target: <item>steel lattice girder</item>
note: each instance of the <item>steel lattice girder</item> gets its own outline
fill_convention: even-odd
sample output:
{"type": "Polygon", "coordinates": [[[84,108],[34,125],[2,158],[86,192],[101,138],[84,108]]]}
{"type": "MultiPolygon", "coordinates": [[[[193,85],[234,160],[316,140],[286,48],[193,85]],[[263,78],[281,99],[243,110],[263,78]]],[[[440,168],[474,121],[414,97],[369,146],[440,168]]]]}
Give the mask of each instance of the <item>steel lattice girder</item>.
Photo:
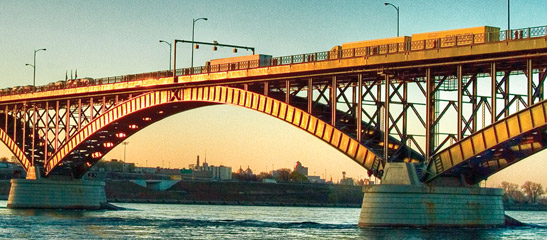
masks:
{"type": "MultiPolygon", "coordinates": [[[[488,109],[490,114],[507,110],[507,106],[519,102],[529,104],[530,96],[526,101],[516,95],[498,112],[494,106],[498,95],[512,96],[509,90],[495,86],[490,96],[479,96],[478,91],[478,82],[490,73],[497,77],[497,72],[514,72],[525,71],[529,80],[528,92],[533,94],[531,101],[542,100],[546,64],[544,55],[527,54],[522,56],[476,59],[461,61],[429,62],[367,67],[361,67],[344,71],[339,70],[317,74],[288,76],[280,78],[249,79],[243,82],[238,79],[225,83],[260,93],[290,104],[295,104],[304,112],[310,112],[353,139],[357,140],[380,157],[382,163],[393,158],[396,149],[404,149],[412,152],[416,149],[428,157],[442,150],[444,145],[436,145],[433,141],[440,132],[434,128],[439,122],[449,117],[435,115],[436,103],[444,99],[435,97],[435,92],[443,92],[442,83],[448,79],[457,79],[458,89],[458,99],[451,103],[458,112],[457,116],[458,132],[450,133],[458,138],[448,137],[441,142],[446,144],[448,140],[459,139],[478,131],[477,121],[480,110],[488,109]],[[397,84],[416,85],[429,105],[425,110],[418,106],[425,101],[419,102],[402,101],[406,106],[404,112],[410,110],[427,130],[425,141],[417,140],[415,135],[400,133],[396,122],[403,116],[394,114],[389,106],[401,101],[397,84]],[[364,99],[373,102],[374,110],[370,112],[363,107],[364,99]],[[357,86],[358,97],[347,91],[357,86]],[[414,144],[412,149],[406,146],[406,140],[414,144]],[[306,97],[297,94],[308,89],[306,97]],[[460,110],[471,104],[471,111],[460,110]],[[386,78],[381,75],[386,73],[394,77],[386,78]],[[393,144],[386,153],[384,147],[393,144]],[[433,113],[428,117],[424,117],[426,112],[433,113]],[[470,97],[466,103],[462,97],[470,97]],[[381,122],[385,124],[384,128],[380,128],[381,122]],[[495,71],[491,68],[495,62],[495,71]],[[533,74],[536,69],[540,74],[533,74]],[[387,128],[388,134],[382,133],[387,128]],[[260,83],[258,87],[253,83],[260,83]],[[386,83],[391,87],[385,87],[386,83]]],[[[21,102],[6,102],[0,110],[5,117],[3,129],[10,134],[3,140],[6,144],[12,139],[16,146],[10,150],[29,153],[27,149],[36,149],[34,143],[28,148],[28,139],[17,136],[28,126],[34,128],[30,132],[37,133],[39,140],[35,138],[31,141],[41,145],[42,158],[34,162],[45,164],[50,161],[51,154],[60,151],[62,145],[71,144],[68,139],[76,135],[105,113],[113,109],[126,100],[130,100],[152,89],[139,88],[130,92],[101,93],[95,96],[77,95],[70,97],[58,96],[54,99],[38,99],[27,102],[27,107],[21,102]],[[19,118],[26,115],[34,119],[31,124],[18,123],[7,118],[19,118]],[[63,112],[63,107],[68,108],[69,113],[63,112]],[[70,108],[65,106],[75,106],[77,101],[79,106],[70,108]],[[20,114],[27,110],[29,114],[20,114]]],[[[205,83],[167,86],[161,88],[174,90],[198,86],[219,86],[214,81],[205,83]]],[[[403,124],[402,129],[409,128],[408,124],[403,124]]],[[[414,159],[423,158],[419,153],[414,159]]]]}
{"type": "Polygon", "coordinates": [[[136,96],[123,102],[98,116],[61,146],[45,165],[45,174],[55,173],[56,169],[73,169],[73,175],[79,177],[114,146],[141,129],[152,123],[172,114],[205,105],[224,103],[237,105],[263,112],[288,122],[312,134],[333,146],[376,175],[380,175],[383,168],[382,159],[371,151],[334,127],[318,119],[295,107],[259,94],[238,89],[223,87],[198,87],[173,90],[167,90],[155,91],[136,96]]]}

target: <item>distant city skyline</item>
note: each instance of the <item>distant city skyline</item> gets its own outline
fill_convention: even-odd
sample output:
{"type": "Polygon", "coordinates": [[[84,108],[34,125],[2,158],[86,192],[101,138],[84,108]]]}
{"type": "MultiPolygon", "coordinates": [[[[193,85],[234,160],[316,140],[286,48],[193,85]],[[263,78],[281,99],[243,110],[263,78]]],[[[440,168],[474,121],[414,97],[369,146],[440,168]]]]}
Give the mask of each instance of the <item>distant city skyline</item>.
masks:
{"type": "MultiPolygon", "coordinates": [[[[38,52],[36,59],[36,84],[41,85],[65,79],[66,71],[77,70],[80,77],[104,77],[164,70],[168,70],[169,53],[166,46],[158,40],[191,39],[193,19],[204,17],[209,19],[195,24],[195,40],[252,46],[257,49],[257,53],[278,56],[324,51],[346,42],[392,37],[396,35],[396,14],[393,8],[384,5],[384,1],[369,0],[363,1],[263,1],[241,0],[236,3],[228,1],[104,1],[26,1],[3,1],[0,17],[0,88],[33,85],[33,68],[24,65],[33,63],[33,51],[44,48],[48,50],[38,52]]],[[[211,106],[178,114],[144,129],[127,140],[127,161],[143,165],[147,162],[156,165],[170,161],[173,167],[185,166],[194,160],[196,155],[207,151],[208,161],[235,166],[247,166],[261,171],[274,165],[289,166],[296,161],[303,161],[309,169],[340,180],[344,170],[349,177],[364,178],[366,171],[344,155],[318,139],[285,123],[256,112],[231,106],[211,106]]],[[[471,0],[453,1],[449,0],[419,1],[389,1],[400,8],[400,36],[407,36],[415,33],[489,25],[505,29],[507,25],[507,1],[492,0],[478,1],[471,0]]],[[[521,184],[526,179],[547,185],[546,160],[547,152],[543,151],[489,178],[486,185],[493,186],[505,180],[521,184]]],[[[519,28],[547,25],[547,17],[544,13],[547,7],[543,1],[511,1],[511,28],[519,28]]],[[[194,66],[199,66],[211,59],[251,54],[245,50],[234,54],[230,48],[220,48],[216,51],[204,46],[194,51],[194,66]]],[[[177,67],[190,67],[190,45],[178,44],[177,67]]],[[[123,144],[104,157],[123,159],[123,144]]],[[[11,156],[6,147],[0,146],[0,156],[11,156]]]]}

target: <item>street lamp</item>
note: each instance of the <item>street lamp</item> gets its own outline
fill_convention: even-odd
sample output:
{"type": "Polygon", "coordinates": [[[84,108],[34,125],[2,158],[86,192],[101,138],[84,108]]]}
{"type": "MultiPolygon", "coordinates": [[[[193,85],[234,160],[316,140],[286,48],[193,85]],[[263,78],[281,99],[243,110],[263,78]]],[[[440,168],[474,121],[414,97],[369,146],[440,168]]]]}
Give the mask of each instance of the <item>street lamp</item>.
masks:
{"type": "Polygon", "coordinates": [[[124,146],[124,158],[123,162],[126,162],[126,146],[130,143],[128,142],[124,142],[122,143],[124,146]]]}
{"type": "MultiPolygon", "coordinates": [[[[201,44],[205,45],[209,45],[213,46],[213,50],[217,50],[215,49],[217,46],[224,47],[229,47],[234,48],[234,53],[236,53],[238,48],[252,51],[253,55],[255,54],[255,48],[253,47],[242,46],[225,44],[221,44],[216,41],[211,42],[213,43],[207,42],[192,41],[175,39],[173,44],[174,46],[174,52],[173,50],[174,55],[173,60],[173,77],[176,84],[178,81],[176,77],[176,73],[177,47],[177,43],[191,43],[193,47],[193,45],[201,44]]],[[[190,73],[193,74],[193,72],[190,73]]]]}
{"type": "Polygon", "coordinates": [[[507,13],[508,15],[507,19],[508,23],[508,30],[510,30],[510,0],[508,0],[507,3],[507,10],[508,8],[507,12],[509,13],[507,13]]]}
{"type": "MultiPolygon", "coordinates": [[[[195,23],[200,20],[204,20],[206,21],[209,19],[207,18],[199,18],[197,19],[193,19],[192,32],[192,43],[194,40],[194,35],[195,23]]],[[[191,68],[193,68],[193,62],[194,48],[194,44],[192,44],[191,62],[191,68]]]]}
{"type": "Polygon", "coordinates": [[[44,48],[42,49],[40,49],[34,50],[34,53],[33,64],[24,64],[27,66],[31,66],[33,69],[33,86],[36,86],[35,82],[36,72],[36,53],[40,51],[46,51],[46,49],[44,48]]]}
{"type": "Polygon", "coordinates": [[[395,8],[397,12],[397,37],[399,37],[399,7],[396,6],[390,3],[385,2],[384,5],[387,6],[391,6],[395,8]]]}
{"type": "Polygon", "coordinates": [[[171,43],[168,42],[163,40],[159,40],[159,43],[165,43],[169,46],[170,50],[169,65],[169,71],[171,71],[171,61],[172,47],[171,43]]]}

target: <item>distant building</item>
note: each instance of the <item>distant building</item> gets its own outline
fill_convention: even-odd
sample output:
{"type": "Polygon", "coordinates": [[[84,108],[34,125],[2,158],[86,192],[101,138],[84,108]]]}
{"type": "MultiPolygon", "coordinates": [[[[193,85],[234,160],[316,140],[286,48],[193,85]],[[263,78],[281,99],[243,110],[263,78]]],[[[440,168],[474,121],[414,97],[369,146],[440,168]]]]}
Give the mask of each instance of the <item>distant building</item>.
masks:
{"type": "Polygon", "coordinates": [[[116,159],[112,159],[109,161],[102,161],[102,160],[97,163],[90,169],[91,171],[104,172],[114,172],[127,173],[131,173],[135,172],[135,163],[126,163],[122,161],[116,159]]]}
{"type": "Polygon", "coordinates": [[[302,162],[297,161],[295,165],[294,170],[295,171],[305,176],[308,176],[308,168],[303,166],[301,163],[302,162]]]}
{"type": "Polygon", "coordinates": [[[325,183],[325,179],[321,179],[320,176],[308,176],[308,179],[310,183],[325,183]]]}
{"type": "Polygon", "coordinates": [[[232,178],[232,168],[230,167],[222,166],[222,165],[217,167],[215,166],[211,166],[213,173],[213,179],[222,180],[231,180],[232,178]]]}
{"type": "Polygon", "coordinates": [[[199,156],[197,156],[197,160],[195,165],[190,163],[189,169],[183,169],[179,171],[183,179],[202,180],[219,180],[223,181],[232,179],[232,171],[231,167],[223,166],[216,166],[210,165],[205,161],[201,167],[200,165],[199,156]]]}
{"type": "Polygon", "coordinates": [[[353,186],[354,184],[354,180],[351,178],[343,178],[345,179],[341,179],[340,182],[341,185],[349,185],[353,186]]]}
{"type": "Polygon", "coordinates": [[[22,167],[18,164],[15,164],[10,162],[4,161],[5,162],[0,162],[0,180],[8,180],[14,178],[24,178],[26,177],[26,173],[22,167]]]}

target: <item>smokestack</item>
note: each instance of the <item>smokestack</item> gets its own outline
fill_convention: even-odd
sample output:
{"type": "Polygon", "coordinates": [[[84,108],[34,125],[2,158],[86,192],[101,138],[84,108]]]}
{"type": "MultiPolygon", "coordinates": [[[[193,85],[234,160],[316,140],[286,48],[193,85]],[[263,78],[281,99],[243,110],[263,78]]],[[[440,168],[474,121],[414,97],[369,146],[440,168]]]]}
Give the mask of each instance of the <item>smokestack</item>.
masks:
{"type": "Polygon", "coordinates": [[[197,155],[197,162],[196,167],[199,167],[200,166],[199,155],[197,155]]]}

